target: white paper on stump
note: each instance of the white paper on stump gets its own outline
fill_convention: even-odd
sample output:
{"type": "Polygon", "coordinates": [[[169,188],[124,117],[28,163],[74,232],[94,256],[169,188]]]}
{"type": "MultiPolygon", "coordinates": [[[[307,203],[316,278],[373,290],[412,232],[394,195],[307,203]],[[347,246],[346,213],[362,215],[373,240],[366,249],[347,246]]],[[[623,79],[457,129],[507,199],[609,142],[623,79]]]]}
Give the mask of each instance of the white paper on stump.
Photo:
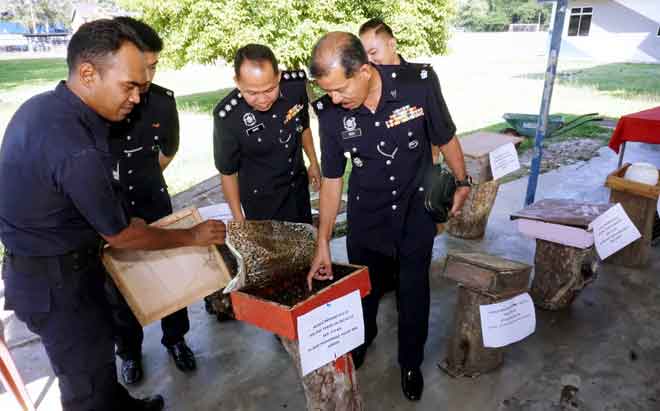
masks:
{"type": "Polygon", "coordinates": [[[484,347],[497,348],[505,346],[519,341],[532,334],[535,330],[536,324],[535,309],[531,297],[527,292],[505,301],[488,305],[480,305],[480,311],[482,332],[484,347]]]}
{"type": "Polygon", "coordinates": [[[220,220],[226,223],[227,222],[233,219],[232,213],[228,203],[221,203],[199,208],[198,210],[203,220],[220,220]]]}
{"type": "Polygon", "coordinates": [[[589,229],[593,230],[594,234],[595,246],[600,258],[603,260],[635,241],[642,237],[640,232],[630,219],[619,202],[606,212],[599,216],[589,225],[589,229]]]}
{"type": "Polygon", "coordinates": [[[489,155],[491,169],[494,179],[496,180],[521,168],[517,152],[513,143],[507,143],[490,152],[489,155]]]}
{"type": "Polygon", "coordinates": [[[321,306],[297,318],[297,328],[302,372],[303,376],[327,364],[364,343],[364,326],[360,292],[357,290],[321,306]]]}

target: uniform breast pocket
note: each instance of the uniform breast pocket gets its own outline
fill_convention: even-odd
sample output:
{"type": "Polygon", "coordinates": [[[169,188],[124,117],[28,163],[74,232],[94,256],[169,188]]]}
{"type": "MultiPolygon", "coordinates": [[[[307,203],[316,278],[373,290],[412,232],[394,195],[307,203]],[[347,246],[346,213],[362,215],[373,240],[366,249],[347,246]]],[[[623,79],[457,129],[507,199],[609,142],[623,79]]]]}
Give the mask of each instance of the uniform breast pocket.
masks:
{"type": "Polygon", "coordinates": [[[273,139],[269,136],[262,130],[259,131],[247,132],[242,141],[244,147],[246,151],[252,154],[262,155],[266,155],[272,151],[274,147],[274,143],[273,139]]]}

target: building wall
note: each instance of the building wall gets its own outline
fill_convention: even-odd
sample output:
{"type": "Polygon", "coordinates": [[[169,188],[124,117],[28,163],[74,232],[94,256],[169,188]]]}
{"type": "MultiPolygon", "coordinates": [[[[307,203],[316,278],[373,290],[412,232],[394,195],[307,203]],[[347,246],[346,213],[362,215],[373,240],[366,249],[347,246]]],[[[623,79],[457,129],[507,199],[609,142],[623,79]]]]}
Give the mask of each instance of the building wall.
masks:
{"type": "Polygon", "coordinates": [[[590,59],[609,62],[645,62],[660,63],[660,38],[658,34],[660,27],[660,0],[600,0],[584,1],[570,1],[566,16],[561,53],[563,57],[590,59]],[[593,14],[589,36],[568,36],[571,9],[578,7],[593,7],[593,14]]]}

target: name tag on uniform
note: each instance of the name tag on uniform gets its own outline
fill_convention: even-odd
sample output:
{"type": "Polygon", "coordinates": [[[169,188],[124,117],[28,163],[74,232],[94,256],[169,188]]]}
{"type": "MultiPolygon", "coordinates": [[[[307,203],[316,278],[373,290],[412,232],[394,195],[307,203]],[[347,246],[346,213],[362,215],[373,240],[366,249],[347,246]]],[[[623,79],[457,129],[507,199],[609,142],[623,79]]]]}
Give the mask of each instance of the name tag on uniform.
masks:
{"type": "Polygon", "coordinates": [[[360,128],[353,130],[348,130],[344,131],[341,133],[343,140],[350,139],[362,136],[362,132],[360,128]]]}
{"type": "Polygon", "coordinates": [[[261,123],[253,127],[246,129],[246,132],[248,136],[254,133],[261,131],[265,129],[265,127],[264,123],[261,123]]]}

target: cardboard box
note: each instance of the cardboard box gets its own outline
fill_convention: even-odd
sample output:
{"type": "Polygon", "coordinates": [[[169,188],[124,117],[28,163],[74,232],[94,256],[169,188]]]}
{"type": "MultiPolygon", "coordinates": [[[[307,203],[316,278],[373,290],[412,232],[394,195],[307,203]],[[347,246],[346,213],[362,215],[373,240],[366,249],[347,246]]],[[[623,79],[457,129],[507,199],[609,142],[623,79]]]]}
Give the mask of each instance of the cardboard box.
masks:
{"type": "MultiPolygon", "coordinates": [[[[321,289],[310,296],[292,305],[276,301],[293,287],[288,283],[284,282],[267,289],[244,289],[231,293],[231,299],[236,319],[247,322],[291,340],[297,340],[297,318],[326,303],[359,289],[361,298],[369,294],[371,287],[367,267],[342,264],[333,264],[334,282],[315,282],[321,289]],[[345,275],[340,275],[339,271],[344,271],[345,275]]],[[[299,277],[290,279],[298,286],[306,282],[305,273],[300,273],[299,277]]]]}
{"type": "Polygon", "coordinates": [[[647,198],[653,200],[657,200],[660,195],[660,181],[654,186],[625,179],[624,177],[627,170],[631,165],[630,163],[626,163],[620,168],[611,173],[607,178],[605,185],[614,190],[647,198]]]}
{"type": "MultiPolygon", "coordinates": [[[[183,308],[224,287],[231,279],[229,271],[215,246],[207,247],[185,247],[174,249],[152,251],[120,250],[106,247],[103,256],[103,262],[107,270],[138,320],[143,326],[160,319],[183,308]]],[[[153,223],[154,226],[170,229],[189,228],[203,221],[196,208],[187,208],[153,223]]]]}

